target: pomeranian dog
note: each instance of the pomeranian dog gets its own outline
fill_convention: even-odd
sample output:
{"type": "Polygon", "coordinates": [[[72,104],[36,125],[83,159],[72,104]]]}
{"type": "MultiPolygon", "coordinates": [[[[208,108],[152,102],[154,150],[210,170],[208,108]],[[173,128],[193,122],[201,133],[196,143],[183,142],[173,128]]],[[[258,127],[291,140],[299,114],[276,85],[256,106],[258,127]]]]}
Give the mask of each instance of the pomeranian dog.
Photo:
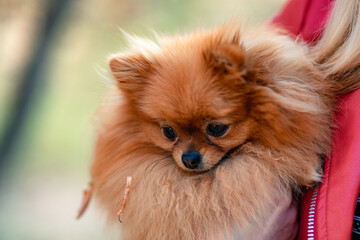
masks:
{"type": "MultiPolygon", "coordinates": [[[[346,51],[349,43],[343,39],[352,39],[360,35],[344,29],[359,20],[349,15],[347,22],[340,22],[335,18],[344,18],[335,14],[319,45],[310,50],[268,27],[254,30],[245,30],[233,25],[226,25],[211,31],[200,31],[187,35],[159,39],[159,44],[133,37],[129,40],[133,45],[131,52],[112,55],[108,63],[115,81],[109,102],[102,105],[98,113],[100,121],[94,159],[91,170],[95,198],[108,214],[110,223],[117,221],[116,213],[121,209],[122,219],[121,232],[123,239],[243,239],[245,232],[253,226],[258,226],[266,222],[272,209],[283,194],[289,192],[301,193],[301,187],[309,187],[321,180],[321,156],[328,153],[330,145],[332,115],[337,96],[359,88],[359,57],[341,69],[338,64],[345,62],[340,51],[346,51]],[[339,29],[340,24],[344,34],[336,38],[330,34],[333,29],[339,29]],[[125,186],[128,175],[132,177],[131,185],[125,186]]],[[[339,1],[337,9],[348,8],[352,4],[359,5],[358,1],[339,1]]],[[[360,51],[349,54],[353,57],[360,51]]]]}

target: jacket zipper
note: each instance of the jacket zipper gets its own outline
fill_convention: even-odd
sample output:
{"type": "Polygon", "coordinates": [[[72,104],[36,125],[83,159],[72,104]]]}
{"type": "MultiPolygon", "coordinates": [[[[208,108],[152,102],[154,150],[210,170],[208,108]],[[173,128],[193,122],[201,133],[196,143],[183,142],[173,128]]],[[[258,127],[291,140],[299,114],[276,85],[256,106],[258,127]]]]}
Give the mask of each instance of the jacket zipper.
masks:
{"type": "Polygon", "coordinates": [[[318,193],[319,187],[319,185],[318,185],[314,187],[314,189],[311,200],[308,214],[308,218],[307,235],[307,240],[314,240],[315,238],[314,234],[315,232],[315,210],[318,193]]]}

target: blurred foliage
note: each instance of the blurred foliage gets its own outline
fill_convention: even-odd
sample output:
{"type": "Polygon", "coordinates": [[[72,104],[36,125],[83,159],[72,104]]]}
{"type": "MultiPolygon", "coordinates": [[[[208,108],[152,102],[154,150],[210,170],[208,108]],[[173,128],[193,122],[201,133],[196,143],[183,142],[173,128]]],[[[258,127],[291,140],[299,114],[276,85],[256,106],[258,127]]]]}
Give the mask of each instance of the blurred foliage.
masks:
{"type": "MultiPolygon", "coordinates": [[[[46,67],[43,71],[43,85],[39,87],[33,107],[28,119],[20,142],[17,146],[14,161],[7,171],[7,181],[0,193],[0,239],[106,239],[91,204],[90,210],[79,223],[74,218],[81,196],[81,189],[86,186],[89,177],[88,172],[91,159],[94,134],[92,116],[107,88],[109,77],[106,59],[109,54],[125,48],[119,28],[131,33],[152,37],[152,31],[164,34],[171,34],[189,31],[199,28],[210,28],[221,24],[225,21],[242,20],[249,24],[263,23],[273,15],[284,0],[163,0],[74,0],[63,20],[48,56],[46,67]]],[[[0,134],[2,134],[17,86],[19,74],[27,62],[37,35],[37,29],[42,23],[42,4],[47,0],[0,0],[0,134]]]]}

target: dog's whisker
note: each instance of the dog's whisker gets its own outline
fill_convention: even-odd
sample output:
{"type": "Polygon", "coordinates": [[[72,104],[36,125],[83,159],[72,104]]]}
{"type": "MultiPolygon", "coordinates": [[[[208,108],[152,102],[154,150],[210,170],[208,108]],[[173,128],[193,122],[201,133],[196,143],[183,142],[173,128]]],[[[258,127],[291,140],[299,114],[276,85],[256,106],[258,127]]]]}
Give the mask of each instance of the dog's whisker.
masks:
{"type": "Polygon", "coordinates": [[[166,156],[159,159],[157,159],[148,164],[144,171],[144,174],[146,174],[145,177],[150,173],[157,164],[163,160],[170,158],[171,158],[171,155],[167,156],[166,156]],[[151,165],[153,165],[149,172],[147,174],[147,171],[151,165]]]}
{"type": "Polygon", "coordinates": [[[153,165],[149,172],[148,172],[146,176],[148,176],[152,171],[160,162],[161,161],[158,161],[154,164],[153,165]]]}
{"type": "Polygon", "coordinates": [[[165,164],[161,165],[160,168],[161,169],[166,168],[166,167],[174,165],[174,162],[167,162],[167,163],[166,165],[166,161],[165,164]]]}
{"type": "Polygon", "coordinates": [[[163,150],[159,151],[153,153],[155,154],[171,154],[171,151],[166,150],[163,150]]]}
{"type": "MultiPolygon", "coordinates": [[[[151,173],[154,168],[160,163],[163,161],[157,161],[154,165],[153,163],[153,167],[152,167],[147,175],[151,173]]],[[[167,157],[169,158],[161,159],[163,160],[171,158],[171,156],[167,157]]]]}
{"type": "Polygon", "coordinates": [[[170,157],[171,156],[166,156],[164,157],[163,157],[159,159],[154,160],[148,164],[146,168],[145,169],[145,173],[149,167],[153,164],[157,162],[170,157]]]}
{"type": "Polygon", "coordinates": [[[171,151],[167,151],[166,150],[162,151],[156,152],[156,154],[171,154],[171,151]]]}

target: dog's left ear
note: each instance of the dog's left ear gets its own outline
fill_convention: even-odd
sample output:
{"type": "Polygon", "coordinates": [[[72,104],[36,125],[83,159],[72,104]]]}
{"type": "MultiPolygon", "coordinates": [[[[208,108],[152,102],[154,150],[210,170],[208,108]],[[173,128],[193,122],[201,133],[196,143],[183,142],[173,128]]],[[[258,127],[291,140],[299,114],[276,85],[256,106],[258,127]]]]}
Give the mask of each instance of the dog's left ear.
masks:
{"type": "Polygon", "coordinates": [[[247,78],[248,72],[245,66],[245,52],[242,47],[237,44],[233,43],[223,43],[208,50],[203,54],[205,62],[208,67],[213,75],[219,76],[224,79],[225,78],[238,79],[240,83],[245,83],[247,78]]]}
{"type": "Polygon", "coordinates": [[[140,53],[132,53],[134,54],[120,55],[114,55],[110,57],[109,61],[109,65],[111,72],[115,79],[119,88],[124,92],[131,95],[136,95],[136,93],[143,89],[146,82],[147,76],[152,72],[153,68],[153,64],[151,60],[146,56],[140,53]]]}

